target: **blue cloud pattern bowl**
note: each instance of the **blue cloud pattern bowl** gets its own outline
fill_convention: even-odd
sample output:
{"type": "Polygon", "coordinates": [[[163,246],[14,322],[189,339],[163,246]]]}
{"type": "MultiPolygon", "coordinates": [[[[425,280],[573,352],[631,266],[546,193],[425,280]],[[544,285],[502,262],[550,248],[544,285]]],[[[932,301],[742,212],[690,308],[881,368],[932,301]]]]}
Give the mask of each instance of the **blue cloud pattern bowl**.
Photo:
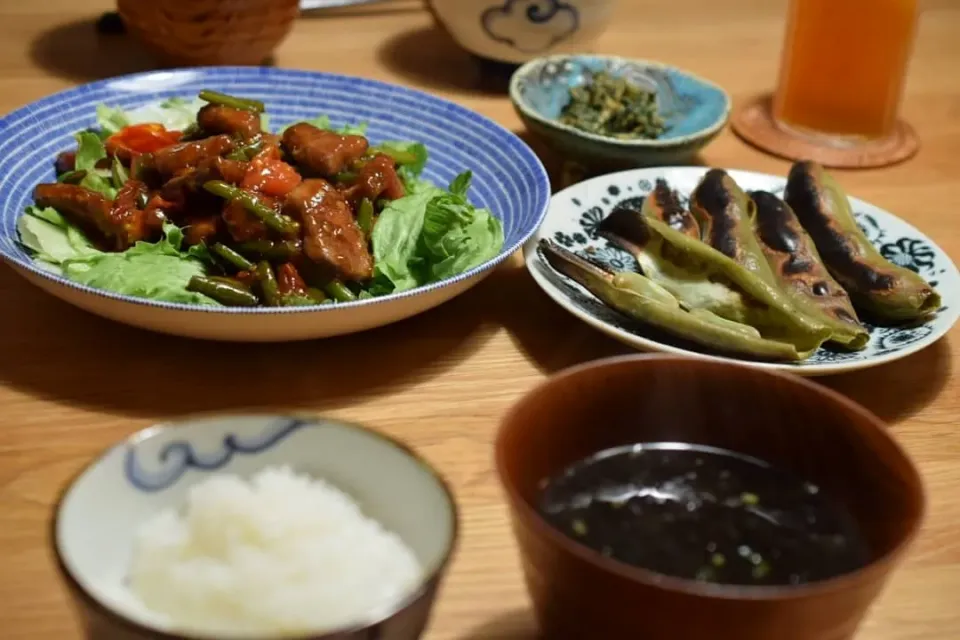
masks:
{"type": "Polygon", "coordinates": [[[458,516],[454,497],[442,476],[408,447],[372,430],[346,422],[305,417],[261,415],[201,416],[144,429],[109,449],[76,476],[60,497],[53,526],[53,545],[61,573],[73,597],[88,637],[136,640],[229,640],[230,636],[198,633],[184,628],[147,609],[131,592],[126,579],[137,529],[163,509],[182,507],[191,488],[217,472],[248,478],[267,467],[288,466],[299,473],[326,480],[350,495],[367,515],[394,532],[407,544],[424,569],[422,584],[391,611],[378,613],[348,629],[285,637],[291,640],[415,640],[423,633],[458,538],[458,516]]]}
{"type": "Polygon", "coordinates": [[[482,58],[518,64],[538,56],[587,51],[606,28],[611,18],[615,0],[427,0],[438,21],[463,48],[482,58]]]}
{"type": "Polygon", "coordinates": [[[728,120],[731,102],[729,95],[717,85],[690,73],[661,63],[608,56],[580,55],[558,55],[532,60],[517,70],[511,79],[510,96],[516,110],[527,127],[569,158],[586,165],[630,167],[683,164],[718,135],[728,120]],[[642,87],[656,92],[660,111],[669,129],[658,139],[621,140],[584,132],[559,121],[560,114],[569,101],[569,89],[589,82],[594,74],[603,70],[625,78],[642,87]]]}

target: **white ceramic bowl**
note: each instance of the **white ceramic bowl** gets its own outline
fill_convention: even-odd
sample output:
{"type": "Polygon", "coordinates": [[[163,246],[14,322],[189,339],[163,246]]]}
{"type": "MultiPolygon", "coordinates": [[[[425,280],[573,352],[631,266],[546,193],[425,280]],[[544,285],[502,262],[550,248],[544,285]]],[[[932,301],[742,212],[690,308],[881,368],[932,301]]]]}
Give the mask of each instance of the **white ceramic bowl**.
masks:
{"type": "Polygon", "coordinates": [[[537,57],[550,54],[588,51],[608,25],[615,2],[611,0],[428,0],[437,19],[463,48],[483,58],[510,63],[522,63],[537,57]]]}
{"type": "Polygon", "coordinates": [[[299,472],[330,481],[358,502],[366,515],[375,519],[402,538],[426,570],[423,585],[392,614],[330,635],[319,634],[307,637],[326,640],[413,640],[419,637],[427,623],[436,593],[457,541],[457,513],[453,495],[441,477],[411,451],[391,439],[361,427],[337,421],[294,417],[249,415],[198,418],[145,429],[103,453],[73,480],[61,497],[56,510],[53,539],[60,568],[78,604],[89,638],[153,638],[203,640],[228,640],[222,637],[190,635],[165,627],[128,594],[124,582],[137,527],[162,509],[184,505],[190,487],[217,471],[247,477],[268,466],[288,465],[299,472]]]}

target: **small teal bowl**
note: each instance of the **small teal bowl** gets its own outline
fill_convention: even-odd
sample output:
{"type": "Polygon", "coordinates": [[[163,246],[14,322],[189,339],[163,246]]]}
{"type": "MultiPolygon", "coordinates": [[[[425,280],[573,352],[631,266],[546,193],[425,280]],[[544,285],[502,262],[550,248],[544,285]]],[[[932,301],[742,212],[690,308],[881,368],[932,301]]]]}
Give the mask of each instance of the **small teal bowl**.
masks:
{"type": "Polygon", "coordinates": [[[598,55],[558,55],[534,59],[519,68],[512,76],[510,87],[511,102],[528,129],[545,140],[569,159],[590,166],[633,167],[685,164],[721,132],[729,118],[731,99],[725,91],[714,83],[672,66],[650,61],[598,55]],[[669,129],[658,139],[622,140],[585,132],[559,121],[561,112],[568,102],[570,89],[588,82],[600,71],[608,71],[656,93],[660,111],[669,129]]]}

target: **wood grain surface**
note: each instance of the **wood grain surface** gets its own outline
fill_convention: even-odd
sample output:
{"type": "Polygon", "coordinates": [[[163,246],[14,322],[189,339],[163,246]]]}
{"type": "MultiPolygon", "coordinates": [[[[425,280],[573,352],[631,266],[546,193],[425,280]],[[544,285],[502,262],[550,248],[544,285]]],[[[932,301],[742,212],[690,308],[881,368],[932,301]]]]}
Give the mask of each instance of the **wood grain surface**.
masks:
{"type": "MultiPolygon", "coordinates": [[[[505,510],[492,466],[491,440],[500,416],[518,396],[548,374],[569,365],[624,351],[622,347],[578,322],[546,298],[515,259],[467,294],[420,317],[361,335],[296,345],[235,347],[152,335],[88,315],[35,290],[6,267],[0,267],[0,635],[5,640],[70,640],[80,635],[50,552],[48,530],[54,500],[65,481],[100,450],[136,430],[184,412],[290,409],[358,420],[404,439],[436,464],[456,488],[464,519],[460,546],[427,640],[528,640],[535,638],[505,510]]],[[[951,363],[960,343],[956,330],[946,340],[896,364],[821,381],[863,403],[885,419],[921,467],[930,494],[930,509],[923,535],[862,630],[862,640],[946,640],[960,637],[960,394],[951,363]]],[[[504,79],[489,75],[435,26],[418,1],[392,0],[388,3],[303,17],[276,54],[276,65],[354,74],[416,86],[453,99],[521,133],[522,129],[503,92],[504,79]]],[[[920,228],[957,259],[960,253],[960,8],[957,0],[927,0],[903,112],[922,138],[921,153],[901,166],[840,176],[850,193],[896,213],[920,228]]],[[[784,0],[622,0],[612,26],[596,47],[601,52],[663,60],[692,70],[723,85],[738,101],[771,88],[776,75],[784,12],[784,0]]],[[[0,112],[80,82],[153,67],[153,62],[125,37],[97,38],[92,23],[110,5],[106,0],[1,0],[0,5],[0,112]]],[[[700,158],[712,166],[784,173],[789,164],[756,151],[726,131],[700,158]]],[[[557,169],[557,159],[543,152],[549,169],[557,169]]]]}

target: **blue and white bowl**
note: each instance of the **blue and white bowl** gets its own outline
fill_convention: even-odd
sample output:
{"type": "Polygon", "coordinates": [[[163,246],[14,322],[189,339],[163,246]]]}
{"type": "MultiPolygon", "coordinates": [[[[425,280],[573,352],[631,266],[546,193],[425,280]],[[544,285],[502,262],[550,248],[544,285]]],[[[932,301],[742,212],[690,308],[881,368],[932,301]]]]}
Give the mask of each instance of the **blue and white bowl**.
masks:
{"type": "Polygon", "coordinates": [[[521,139],[496,123],[464,107],[419,91],[377,81],[325,73],[261,67],[214,67],[141,73],[90,83],[41,99],[0,119],[0,257],[35,284],[63,300],[104,317],[151,330],[192,337],[238,341],[280,341],[326,337],[359,331],[398,321],[436,306],[467,290],[523,245],[543,220],[551,192],[548,177],[539,159],[521,139]],[[18,242],[16,220],[31,202],[34,185],[55,180],[53,161],[58,153],[75,147],[74,133],[95,124],[95,107],[102,102],[128,109],[176,96],[193,99],[204,87],[264,101],[273,127],[326,113],[335,125],[368,121],[368,135],[374,143],[387,139],[416,140],[425,143],[431,156],[423,176],[444,185],[469,168],[474,175],[470,196],[475,205],[489,208],[504,224],[505,243],[499,255],[472,270],[438,283],[394,295],[334,305],[294,308],[210,308],[152,301],[81,286],[38,267],[18,242]]]}
{"type": "MultiPolygon", "coordinates": [[[[250,415],[197,418],[145,429],[103,453],[73,480],[59,499],[53,526],[53,543],[60,570],[76,602],[88,637],[179,640],[214,640],[212,636],[178,628],[140,603],[125,586],[137,528],[163,510],[184,506],[190,488],[216,472],[248,477],[267,467],[290,466],[294,471],[326,480],[351,496],[365,514],[402,538],[424,569],[423,584],[393,611],[358,623],[354,628],[297,637],[290,640],[416,640],[426,626],[438,589],[456,545],[458,530],[457,510],[453,495],[443,479],[423,460],[399,443],[366,428],[337,421],[284,416],[250,415]]],[[[216,640],[230,640],[219,633],[216,640]]]]}
{"type": "Polygon", "coordinates": [[[520,64],[538,56],[588,50],[609,24],[617,0],[428,0],[428,4],[438,20],[461,46],[472,53],[483,58],[507,63],[520,64]]]}
{"type": "Polygon", "coordinates": [[[595,55],[558,55],[532,60],[517,70],[511,79],[510,96],[515,109],[528,128],[570,159],[588,166],[634,167],[685,164],[722,131],[729,118],[731,98],[720,86],[686,71],[656,62],[595,55]],[[569,89],[588,83],[594,74],[602,71],[624,77],[645,89],[656,92],[659,109],[667,124],[668,130],[657,139],[623,140],[589,133],[560,122],[561,111],[569,102],[569,89]]]}

